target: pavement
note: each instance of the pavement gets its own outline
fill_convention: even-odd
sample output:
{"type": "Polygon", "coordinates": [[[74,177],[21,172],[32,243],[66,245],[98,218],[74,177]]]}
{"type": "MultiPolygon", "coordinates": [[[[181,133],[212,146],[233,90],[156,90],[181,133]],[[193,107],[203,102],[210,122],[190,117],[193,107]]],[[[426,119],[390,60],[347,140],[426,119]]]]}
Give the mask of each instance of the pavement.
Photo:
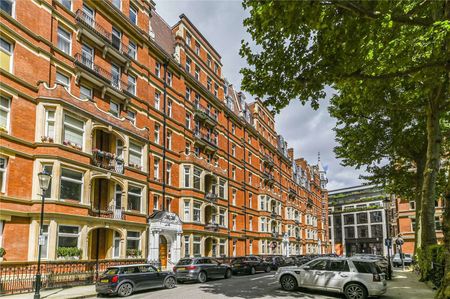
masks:
{"type": "MultiPolygon", "coordinates": [[[[213,280],[202,284],[196,283],[191,283],[179,284],[175,289],[158,289],[136,293],[127,298],[138,299],[144,298],[167,299],[208,299],[239,298],[243,299],[270,298],[278,298],[289,299],[293,298],[314,299],[323,299],[344,298],[339,294],[307,290],[303,289],[293,292],[288,292],[281,289],[278,283],[273,278],[273,273],[263,273],[252,276],[234,276],[230,279],[213,280]]],[[[382,299],[432,299],[434,296],[434,291],[424,283],[418,282],[417,277],[412,271],[407,271],[395,270],[393,280],[388,282],[388,292],[379,298],[382,299]]],[[[41,299],[61,299],[92,298],[96,297],[94,286],[85,286],[61,289],[45,290],[41,292],[41,299]]],[[[7,296],[4,298],[13,299],[29,299],[33,298],[33,293],[7,296]]]]}

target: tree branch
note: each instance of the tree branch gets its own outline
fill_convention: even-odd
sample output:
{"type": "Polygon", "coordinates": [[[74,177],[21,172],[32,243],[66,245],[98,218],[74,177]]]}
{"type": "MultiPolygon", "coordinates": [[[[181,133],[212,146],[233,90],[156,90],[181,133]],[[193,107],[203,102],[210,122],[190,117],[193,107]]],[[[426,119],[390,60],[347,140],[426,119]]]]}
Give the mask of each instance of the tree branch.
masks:
{"type": "MultiPolygon", "coordinates": [[[[354,3],[350,2],[345,2],[337,0],[338,1],[332,0],[331,3],[338,7],[342,8],[351,12],[358,14],[367,19],[376,20],[381,18],[384,16],[378,11],[374,11],[368,10],[354,3]]],[[[392,15],[391,20],[398,23],[403,24],[429,27],[429,26],[433,25],[434,21],[429,18],[416,18],[409,15],[392,15]]]]}

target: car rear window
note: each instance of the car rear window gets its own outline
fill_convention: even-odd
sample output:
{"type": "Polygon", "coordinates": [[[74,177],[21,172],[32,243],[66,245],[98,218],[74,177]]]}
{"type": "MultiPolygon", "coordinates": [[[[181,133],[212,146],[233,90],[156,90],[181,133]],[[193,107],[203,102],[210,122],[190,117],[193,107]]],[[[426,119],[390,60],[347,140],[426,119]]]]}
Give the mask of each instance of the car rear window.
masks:
{"type": "Polygon", "coordinates": [[[235,259],[234,259],[230,262],[233,264],[240,263],[244,261],[244,258],[237,258],[235,259]]]}
{"type": "Polygon", "coordinates": [[[375,263],[358,261],[353,261],[353,263],[359,273],[365,273],[378,274],[382,273],[381,269],[375,263]]]}
{"type": "Polygon", "coordinates": [[[182,259],[178,261],[177,265],[190,265],[192,263],[192,259],[182,259]]]}
{"type": "Polygon", "coordinates": [[[108,268],[108,270],[107,268],[103,274],[106,275],[115,275],[119,273],[119,268],[108,268]]]}

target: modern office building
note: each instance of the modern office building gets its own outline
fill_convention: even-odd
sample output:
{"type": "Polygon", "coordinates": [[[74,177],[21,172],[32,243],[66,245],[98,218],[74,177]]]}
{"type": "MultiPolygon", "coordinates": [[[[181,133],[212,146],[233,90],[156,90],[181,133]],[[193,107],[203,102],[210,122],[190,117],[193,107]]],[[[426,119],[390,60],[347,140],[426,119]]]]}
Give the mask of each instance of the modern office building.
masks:
{"type": "Polygon", "coordinates": [[[392,238],[397,236],[397,229],[395,215],[395,197],[385,192],[383,188],[371,185],[373,186],[357,186],[329,191],[329,234],[333,250],[335,254],[350,256],[356,253],[382,254],[387,255],[387,248],[384,243],[386,238],[392,238]]]}
{"type": "Polygon", "coordinates": [[[327,234],[328,202],[325,172],[319,163],[313,165],[295,157],[284,138],[275,131],[274,116],[258,98],[251,102],[222,77],[221,56],[184,14],[174,26],[170,26],[155,12],[155,4],[150,0],[45,0],[27,1],[3,0],[1,5],[0,46],[1,67],[0,72],[0,246],[6,250],[4,261],[37,261],[41,196],[37,174],[43,170],[52,174],[51,187],[45,191],[45,216],[41,242],[43,247],[42,258],[51,261],[69,257],[84,260],[104,260],[140,257],[168,266],[185,256],[232,256],[254,254],[290,254],[323,253],[331,250],[327,234]]]}

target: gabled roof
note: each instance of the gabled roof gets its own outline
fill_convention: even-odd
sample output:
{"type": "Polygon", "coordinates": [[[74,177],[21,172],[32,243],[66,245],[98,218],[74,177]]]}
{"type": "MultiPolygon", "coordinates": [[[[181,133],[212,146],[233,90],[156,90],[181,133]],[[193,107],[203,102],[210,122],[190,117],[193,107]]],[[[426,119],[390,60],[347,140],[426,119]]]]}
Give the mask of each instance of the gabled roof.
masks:
{"type": "Polygon", "coordinates": [[[151,26],[153,31],[155,35],[155,42],[166,52],[171,55],[174,53],[175,46],[175,42],[171,27],[170,27],[156,11],[152,10],[151,15],[151,26]]]}

